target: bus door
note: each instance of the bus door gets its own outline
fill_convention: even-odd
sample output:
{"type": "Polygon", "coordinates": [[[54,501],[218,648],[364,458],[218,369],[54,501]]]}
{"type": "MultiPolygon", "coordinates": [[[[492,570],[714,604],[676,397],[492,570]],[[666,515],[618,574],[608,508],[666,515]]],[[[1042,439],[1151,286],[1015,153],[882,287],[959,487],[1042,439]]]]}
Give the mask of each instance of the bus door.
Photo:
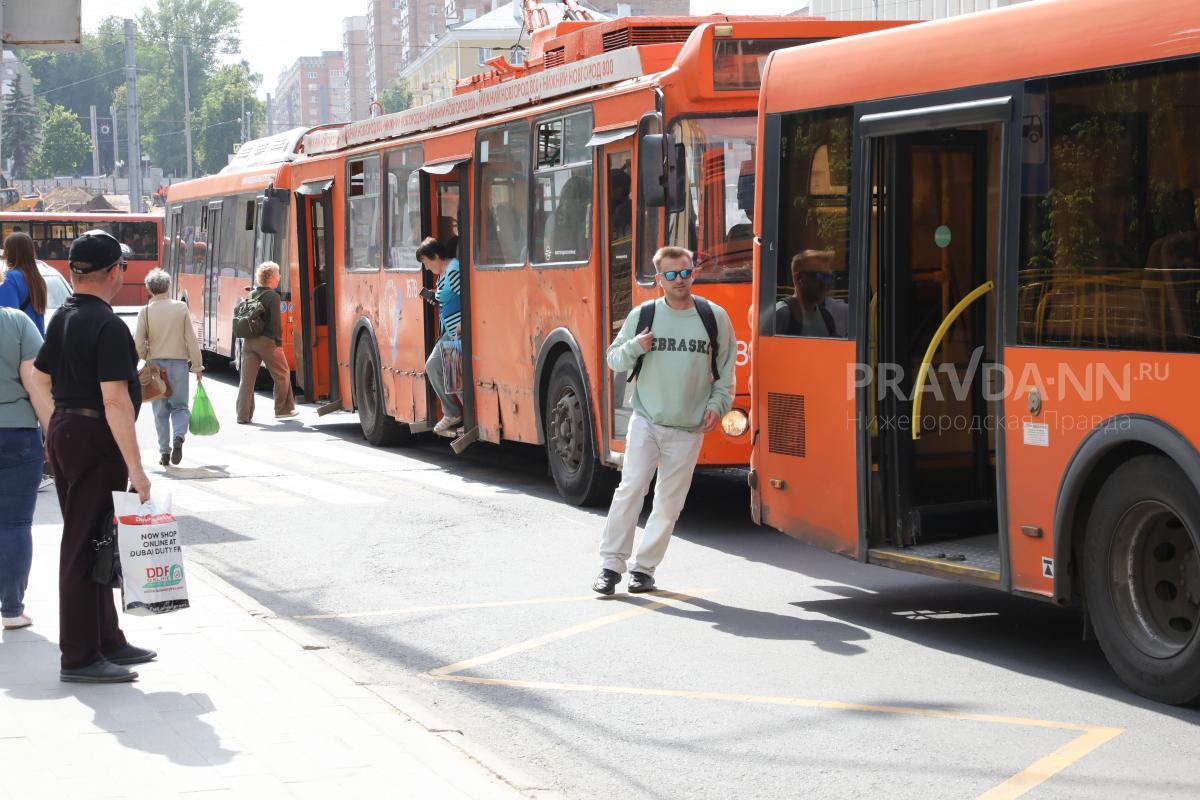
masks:
{"type": "MultiPolygon", "coordinates": [[[[598,229],[603,232],[601,240],[601,256],[603,265],[604,299],[600,344],[603,349],[613,340],[631,311],[634,281],[633,270],[633,245],[632,146],[632,129],[623,133],[627,137],[598,148],[603,178],[602,222],[598,229]]],[[[615,374],[610,369],[601,369],[605,381],[603,408],[605,435],[609,450],[622,449],[631,414],[632,388],[625,373],[615,374]]]]}
{"type": "Polygon", "coordinates": [[[207,247],[205,262],[203,343],[202,347],[216,352],[219,338],[220,262],[222,228],[222,200],[210,201],[203,212],[204,216],[202,223],[207,235],[206,242],[207,247]]]}
{"type": "Polygon", "coordinates": [[[1007,548],[1000,535],[1002,506],[997,481],[995,420],[1002,418],[997,363],[997,266],[1000,262],[1002,145],[1011,104],[1007,97],[914,109],[893,109],[862,117],[864,158],[869,159],[870,205],[860,218],[869,236],[868,292],[863,292],[868,355],[875,362],[860,396],[871,422],[862,429],[870,474],[862,481],[868,512],[869,560],[996,586],[1003,579],[1007,548]]]}
{"type": "MultiPolygon", "coordinates": [[[[463,422],[451,445],[455,453],[461,453],[479,438],[472,364],[471,286],[470,241],[466,199],[469,195],[469,159],[425,165],[422,170],[430,177],[426,184],[431,211],[426,228],[427,234],[438,239],[460,261],[460,281],[462,316],[460,332],[462,354],[463,422]]],[[[427,314],[425,318],[426,330],[426,356],[430,353],[440,337],[440,321],[435,314],[427,314]]],[[[436,396],[430,386],[427,391],[428,424],[432,425],[437,407],[436,396]]],[[[436,280],[424,270],[426,288],[435,289],[436,280]]]]}
{"type": "Polygon", "coordinates": [[[337,389],[337,377],[333,280],[332,179],[303,183],[296,191],[301,327],[301,350],[296,359],[298,381],[308,402],[325,400],[327,404],[318,410],[325,413],[341,406],[337,389]]]}

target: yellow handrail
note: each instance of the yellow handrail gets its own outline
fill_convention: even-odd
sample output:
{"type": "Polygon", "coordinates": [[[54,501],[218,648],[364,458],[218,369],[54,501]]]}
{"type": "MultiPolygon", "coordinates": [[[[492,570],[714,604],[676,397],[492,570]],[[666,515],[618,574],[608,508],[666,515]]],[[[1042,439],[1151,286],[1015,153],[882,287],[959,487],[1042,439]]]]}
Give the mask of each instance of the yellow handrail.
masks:
{"type": "Polygon", "coordinates": [[[951,325],[971,303],[994,288],[993,281],[986,281],[968,294],[952,308],[935,333],[923,357],[914,388],[914,396],[912,416],[912,437],[914,441],[920,439],[921,421],[921,407],[923,399],[923,388],[933,356],[951,325]]]}

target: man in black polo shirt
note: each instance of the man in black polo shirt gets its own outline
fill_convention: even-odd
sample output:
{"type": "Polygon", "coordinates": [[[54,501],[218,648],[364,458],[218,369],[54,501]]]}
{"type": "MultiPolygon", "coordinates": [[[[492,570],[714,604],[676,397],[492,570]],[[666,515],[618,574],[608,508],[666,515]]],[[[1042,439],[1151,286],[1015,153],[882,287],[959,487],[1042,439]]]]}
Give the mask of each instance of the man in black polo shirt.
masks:
{"type": "Polygon", "coordinates": [[[46,441],[64,521],[59,574],[61,681],[103,683],[133,681],[138,675],[127,667],[155,659],[155,652],[130,645],[120,629],[112,591],[91,580],[93,532],[113,517],[112,491],[122,491],[130,483],[143,502],[149,498],[150,484],[142,466],[135,431],[135,419],[141,400],[135,347],[127,326],[113,311],[109,302],[123,286],[124,263],[119,242],[107,232],[92,230],[72,242],[68,258],[75,291],[59,309],[47,329],[45,342],[35,362],[35,383],[53,395],[55,406],[46,441]]]}

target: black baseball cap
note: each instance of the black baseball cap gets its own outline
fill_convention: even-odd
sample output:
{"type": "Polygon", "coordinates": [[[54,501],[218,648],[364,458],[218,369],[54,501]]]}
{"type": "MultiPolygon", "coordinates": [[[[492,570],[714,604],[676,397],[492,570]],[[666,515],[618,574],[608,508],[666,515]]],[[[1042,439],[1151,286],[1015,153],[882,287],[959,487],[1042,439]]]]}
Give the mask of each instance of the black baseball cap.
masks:
{"type": "Polygon", "coordinates": [[[86,274],[110,268],[117,265],[122,259],[121,243],[111,234],[103,230],[92,229],[73,241],[69,252],[68,261],[72,272],[78,274],[86,274]]]}

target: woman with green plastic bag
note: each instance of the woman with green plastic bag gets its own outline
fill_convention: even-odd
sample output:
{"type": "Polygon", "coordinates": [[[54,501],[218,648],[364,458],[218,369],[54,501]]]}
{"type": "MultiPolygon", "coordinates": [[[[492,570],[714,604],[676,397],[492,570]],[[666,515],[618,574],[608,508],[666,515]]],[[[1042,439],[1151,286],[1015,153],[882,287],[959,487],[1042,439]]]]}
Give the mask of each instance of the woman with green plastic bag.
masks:
{"type": "Polygon", "coordinates": [[[219,430],[219,422],[212,404],[202,383],[197,382],[196,389],[192,404],[189,430],[193,435],[202,436],[215,435],[219,430]]]}

